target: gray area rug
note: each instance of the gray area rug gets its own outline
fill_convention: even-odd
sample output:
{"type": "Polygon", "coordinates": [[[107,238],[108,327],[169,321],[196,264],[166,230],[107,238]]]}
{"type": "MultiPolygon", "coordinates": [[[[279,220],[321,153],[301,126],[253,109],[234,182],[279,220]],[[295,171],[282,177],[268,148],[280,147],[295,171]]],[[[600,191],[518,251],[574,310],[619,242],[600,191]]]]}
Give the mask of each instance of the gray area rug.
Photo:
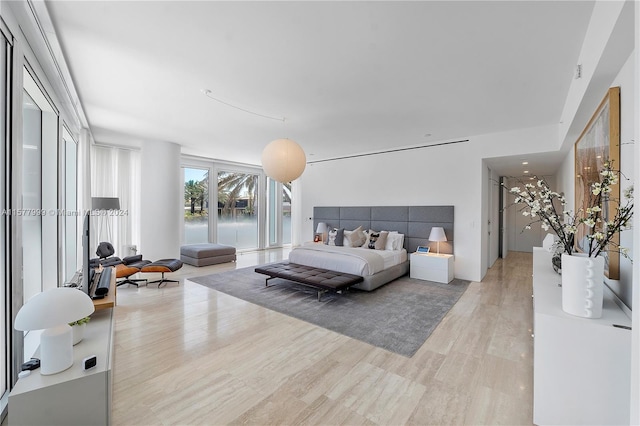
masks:
{"type": "Polygon", "coordinates": [[[321,301],[317,302],[317,290],[293,282],[277,278],[269,281],[269,286],[265,287],[266,276],[255,272],[253,267],[188,279],[194,282],[266,308],[273,310],[405,356],[410,357],[419,349],[442,319],[468,287],[469,281],[455,279],[449,285],[415,279],[404,276],[371,292],[362,291],[354,289],[345,294],[324,293],[321,301]]]}

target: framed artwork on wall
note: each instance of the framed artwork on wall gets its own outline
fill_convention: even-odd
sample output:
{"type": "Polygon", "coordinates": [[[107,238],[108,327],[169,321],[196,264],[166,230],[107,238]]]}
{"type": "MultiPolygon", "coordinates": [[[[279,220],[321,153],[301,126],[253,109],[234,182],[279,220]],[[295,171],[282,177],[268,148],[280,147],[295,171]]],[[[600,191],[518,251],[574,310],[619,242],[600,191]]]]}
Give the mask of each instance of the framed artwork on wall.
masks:
{"type": "MultiPolygon", "coordinates": [[[[599,172],[603,169],[605,161],[612,161],[614,169],[619,169],[620,165],[620,87],[614,87],[609,89],[607,94],[600,104],[575,144],[575,210],[586,209],[591,190],[591,184],[600,180],[599,172]]],[[[619,269],[620,253],[612,250],[605,253],[605,275],[611,279],[619,279],[619,269]]],[[[586,241],[585,231],[578,229],[575,238],[576,246],[579,252],[585,247],[586,241]]],[[[611,202],[602,213],[604,221],[615,215],[615,205],[611,202]]],[[[620,195],[619,183],[611,187],[610,199],[619,199],[620,195]]],[[[612,241],[615,245],[619,244],[619,235],[616,235],[612,241]]]]}

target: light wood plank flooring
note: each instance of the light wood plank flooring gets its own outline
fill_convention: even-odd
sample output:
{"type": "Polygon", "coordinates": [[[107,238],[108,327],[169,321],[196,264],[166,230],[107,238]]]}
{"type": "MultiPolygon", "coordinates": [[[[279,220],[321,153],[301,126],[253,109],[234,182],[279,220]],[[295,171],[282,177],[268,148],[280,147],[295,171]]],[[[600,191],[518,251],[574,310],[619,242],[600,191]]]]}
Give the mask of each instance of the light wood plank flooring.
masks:
{"type": "Polygon", "coordinates": [[[298,424],[321,425],[348,424],[412,425],[471,424],[532,424],[532,357],[531,254],[511,252],[505,260],[498,260],[481,283],[473,283],[418,352],[410,359],[229,296],[191,282],[187,278],[288,258],[287,249],[261,252],[239,254],[237,263],[198,268],[187,265],[173,275],[181,278],[181,284],[170,283],[159,290],[155,285],[117,288],[117,297],[112,421],[114,425],[257,424],[298,424]]]}

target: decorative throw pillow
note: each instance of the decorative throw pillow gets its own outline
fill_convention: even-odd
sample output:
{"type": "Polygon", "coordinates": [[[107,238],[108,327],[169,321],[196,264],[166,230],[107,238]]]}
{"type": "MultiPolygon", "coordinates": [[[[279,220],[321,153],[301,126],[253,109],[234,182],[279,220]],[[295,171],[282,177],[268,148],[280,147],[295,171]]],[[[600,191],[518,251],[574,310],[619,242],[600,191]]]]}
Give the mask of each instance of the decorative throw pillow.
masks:
{"type": "Polygon", "coordinates": [[[393,250],[402,250],[404,247],[404,243],[405,235],[403,234],[397,233],[393,243],[393,250]]]}
{"type": "Polygon", "coordinates": [[[388,236],[389,232],[387,231],[381,231],[378,238],[375,243],[375,246],[374,246],[376,250],[385,250],[386,243],[388,236]]]}
{"type": "Polygon", "coordinates": [[[326,238],[323,243],[323,244],[328,245],[329,243],[329,235],[330,231],[334,229],[334,228],[329,225],[327,225],[326,232],[326,238]]]}
{"type": "Polygon", "coordinates": [[[367,242],[367,237],[361,226],[359,226],[359,227],[352,231],[349,236],[349,241],[351,246],[354,247],[360,247],[367,242]]]}
{"type": "Polygon", "coordinates": [[[346,247],[351,247],[350,238],[350,236],[353,231],[351,231],[345,230],[344,233],[343,246],[346,247]]]}
{"type": "Polygon", "coordinates": [[[388,235],[386,244],[385,249],[390,251],[395,250],[402,250],[404,243],[404,234],[401,234],[396,231],[390,231],[388,235]]]}
{"type": "Polygon", "coordinates": [[[366,248],[368,248],[370,233],[370,231],[364,230],[363,229],[363,233],[365,237],[365,240],[361,246],[361,247],[366,248]]]}
{"type": "Polygon", "coordinates": [[[334,228],[329,231],[328,236],[328,240],[327,244],[329,245],[338,246],[343,246],[344,234],[344,228],[336,229],[338,228],[334,228]]]}
{"type": "Polygon", "coordinates": [[[380,233],[372,230],[370,230],[369,233],[368,248],[371,249],[375,249],[376,247],[376,242],[380,236],[380,233]]]}

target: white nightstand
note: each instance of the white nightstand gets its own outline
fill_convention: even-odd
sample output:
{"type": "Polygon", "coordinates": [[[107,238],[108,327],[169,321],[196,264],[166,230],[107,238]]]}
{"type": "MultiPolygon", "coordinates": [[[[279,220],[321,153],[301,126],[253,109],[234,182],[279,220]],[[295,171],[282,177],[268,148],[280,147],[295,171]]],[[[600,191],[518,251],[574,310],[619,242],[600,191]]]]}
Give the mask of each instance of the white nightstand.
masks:
{"type": "Polygon", "coordinates": [[[454,277],[454,256],[449,254],[413,253],[410,256],[410,277],[425,280],[444,283],[448,283],[452,281],[454,277]]]}

